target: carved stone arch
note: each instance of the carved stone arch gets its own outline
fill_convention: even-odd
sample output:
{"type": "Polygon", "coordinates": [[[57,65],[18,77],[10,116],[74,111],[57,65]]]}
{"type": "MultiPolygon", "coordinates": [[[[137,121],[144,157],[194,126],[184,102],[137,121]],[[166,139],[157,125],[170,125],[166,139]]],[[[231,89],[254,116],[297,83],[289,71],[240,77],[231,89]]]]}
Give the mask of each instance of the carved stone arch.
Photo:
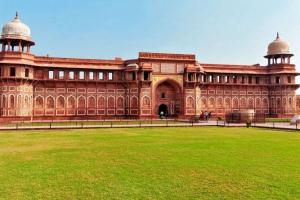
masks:
{"type": "Polygon", "coordinates": [[[65,108],[65,97],[61,95],[57,97],[56,102],[56,108],[61,109],[65,108]]]}
{"type": "Polygon", "coordinates": [[[102,109],[106,108],[106,100],[104,96],[99,96],[98,99],[98,108],[102,108],[102,109]]]}
{"type": "Polygon", "coordinates": [[[240,98],[240,108],[245,109],[247,108],[247,102],[245,97],[241,97],[243,98],[240,98]]]}
{"type": "Polygon", "coordinates": [[[276,99],[276,106],[277,108],[281,107],[282,104],[281,99],[282,98],[278,97],[276,99]]]}
{"type": "Polygon", "coordinates": [[[186,99],[186,107],[190,109],[196,108],[195,107],[194,98],[191,96],[187,96],[186,99]]]}
{"type": "Polygon", "coordinates": [[[255,108],[260,109],[262,106],[261,98],[259,97],[257,97],[255,101],[255,108]]]}
{"type": "Polygon", "coordinates": [[[82,109],[85,108],[86,108],[86,97],[81,95],[81,96],[78,97],[77,103],[77,107],[82,109]]]}
{"type": "Polygon", "coordinates": [[[44,108],[44,98],[43,97],[39,95],[40,96],[35,97],[35,108],[41,109],[44,108]]]}
{"type": "Polygon", "coordinates": [[[217,100],[217,108],[223,108],[223,98],[222,97],[218,97],[217,100]]]}
{"type": "Polygon", "coordinates": [[[148,110],[151,106],[151,100],[149,96],[147,95],[146,95],[142,97],[142,104],[143,108],[148,108],[148,110]]]}
{"type": "Polygon", "coordinates": [[[213,97],[209,97],[208,102],[208,107],[211,108],[215,108],[215,98],[213,97]]]}
{"type": "MultiPolygon", "coordinates": [[[[47,96],[46,101],[46,108],[49,109],[54,109],[55,108],[55,104],[54,97],[52,96],[47,96]]],[[[25,104],[26,106],[26,101],[27,95],[25,97],[25,104]]]]}
{"type": "Polygon", "coordinates": [[[89,96],[88,99],[88,108],[96,108],[96,97],[94,96],[89,96]]]}
{"type": "Polygon", "coordinates": [[[67,108],[70,109],[75,109],[76,107],[76,98],[72,95],[70,96],[68,96],[67,99],[67,108]]]}
{"type": "Polygon", "coordinates": [[[269,105],[268,98],[263,98],[263,108],[265,109],[269,109],[269,105]]]}
{"type": "Polygon", "coordinates": [[[248,109],[254,109],[255,105],[254,107],[254,100],[251,96],[249,99],[248,97],[248,109]]]}
{"type": "Polygon", "coordinates": [[[201,108],[204,109],[208,107],[207,104],[207,98],[205,97],[201,97],[201,108]]]}
{"type": "Polygon", "coordinates": [[[133,109],[137,109],[138,107],[138,100],[137,96],[132,96],[130,100],[130,107],[133,109]]]}
{"type": "Polygon", "coordinates": [[[107,99],[107,108],[111,109],[115,108],[115,97],[113,96],[109,96],[107,99]]]}
{"type": "Polygon", "coordinates": [[[125,104],[124,103],[124,97],[123,96],[119,96],[117,99],[117,108],[122,109],[123,109],[125,104]]]}
{"type": "Polygon", "coordinates": [[[224,102],[224,107],[228,109],[232,108],[231,107],[231,99],[229,97],[225,97],[224,102]]]}
{"type": "Polygon", "coordinates": [[[14,109],[15,107],[15,96],[11,94],[10,96],[9,94],[9,108],[14,109]]]}
{"type": "Polygon", "coordinates": [[[293,107],[293,99],[294,98],[290,97],[288,99],[288,107],[291,108],[293,107]]]}
{"type": "Polygon", "coordinates": [[[3,97],[2,100],[2,108],[6,108],[7,103],[6,96],[6,95],[1,96],[3,97]]]}
{"type": "Polygon", "coordinates": [[[283,107],[287,106],[288,104],[287,105],[287,101],[286,97],[283,97],[282,99],[282,103],[283,107]]]}
{"type": "Polygon", "coordinates": [[[232,109],[236,109],[234,110],[239,109],[239,102],[237,97],[234,97],[232,100],[232,109]]]}
{"type": "Polygon", "coordinates": [[[17,105],[15,105],[19,108],[22,108],[22,95],[20,94],[18,95],[17,96],[17,105]]]}

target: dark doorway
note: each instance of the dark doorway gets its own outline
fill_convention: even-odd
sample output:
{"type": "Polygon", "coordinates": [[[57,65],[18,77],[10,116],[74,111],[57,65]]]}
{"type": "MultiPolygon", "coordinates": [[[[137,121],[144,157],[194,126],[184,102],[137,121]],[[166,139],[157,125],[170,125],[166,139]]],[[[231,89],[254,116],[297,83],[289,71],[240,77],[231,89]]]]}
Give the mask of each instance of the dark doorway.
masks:
{"type": "Polygon", "coordinates": [[[159,107],[158,115],[159,114],[161,116],[167,116],[168,114],[168,109],[167,105],[163,104],[162,103],[159,107]]]}

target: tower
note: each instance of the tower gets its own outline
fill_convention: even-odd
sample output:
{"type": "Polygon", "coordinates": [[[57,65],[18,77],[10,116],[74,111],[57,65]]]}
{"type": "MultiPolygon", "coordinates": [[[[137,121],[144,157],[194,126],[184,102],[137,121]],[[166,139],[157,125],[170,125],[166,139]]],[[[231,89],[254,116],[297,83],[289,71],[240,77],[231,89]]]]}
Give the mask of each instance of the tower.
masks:
{"type": "Polygon", "coordinates": [[[31,38],[31,33],[30,29],[26,24],[22,23],[19,17],[18,12],[16,12],[16,16],[15,17],[12,21],[8,23],[3,26],[2,31],[0,42],[2,46],[2,51],[5,51],[12,52],[16,51],[24,53],[30,53],[30,50],[31,46],[35,45],[31,38]]]}
{"type": "Polygon", "coordinates": [[[296,96],[295,91],[298,87],[295,83],[295,78],[297,74],[295,70],[295,65],[291,64],[291,58],[293,55],[290,51],[288,43],[281,39],[278,32],[276,38],[276,39],[268,45],[268,51],[265,57],[268,61],[267,69],[269,74],[269,113],[275,116],[291,116],[295,114],[296,107],[296,96]]]}
{"type": "Polygon", "coordinates": [[[279,64],[290,64],[290,59],[293,55],[290,51],[288,43],[284,41],[280,38],[279,34],[277,31],[277,35],[275,40],[269,44],[268,49],[267,55],[264,57],[268,59],[268,66],[279,64]]]}
{"type": "Polygon", "coordinates": [[[18,13],[17,12],[14,19],[3,26],[0,41],[2,46],[0,54],[0,80],[1,78],[0,87],[1,87],[0,94],[0,115],[4,117],[4,119],[8,120],[13,117],[19,116],[20,117],[31,117],[33,108],[33,88],[32,84],[33,80],[33,73],[34,55],[32,55],[30,49],[35,44],[31,37],[30,28],[20,20],[18,13]]]}

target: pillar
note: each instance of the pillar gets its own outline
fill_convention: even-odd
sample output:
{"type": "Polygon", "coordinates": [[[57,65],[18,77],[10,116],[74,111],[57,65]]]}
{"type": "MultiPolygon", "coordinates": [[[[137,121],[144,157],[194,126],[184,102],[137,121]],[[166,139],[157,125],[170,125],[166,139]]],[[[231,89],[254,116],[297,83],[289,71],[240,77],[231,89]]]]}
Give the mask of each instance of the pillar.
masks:
{"type": "Polygon", "coordinates": [[[27,53],[30,53],[30,45],[27,45],[27,53]]]}
{"type": "Polygon", "coordinates": [[[8,51],[11,51],[11,44],[9,40],[8,43],[8,51]]]}
{"type": "Polygon", "coordinates": [[[21,39],[19,42],[19,47],[18,51],[21,52],[22,52],[21,39]]]}

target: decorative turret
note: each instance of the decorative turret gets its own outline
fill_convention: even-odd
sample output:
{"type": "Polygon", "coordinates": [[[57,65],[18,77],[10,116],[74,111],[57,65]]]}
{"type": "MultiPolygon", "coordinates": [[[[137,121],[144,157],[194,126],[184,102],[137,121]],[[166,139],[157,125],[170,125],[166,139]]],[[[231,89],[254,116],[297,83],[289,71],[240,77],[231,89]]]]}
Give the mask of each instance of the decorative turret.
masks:
{"type": "Polygon", "coordinates": [[[18,12],[16,12],[16,16],[15,17],[12,21],[8,23],[3,26],[2,31],[0,42],[1,45],[2,43],[2,51],[12,51],[25,52],[30,53],[30,47],[36,44],[32,41],[30,28],[25,24],[21,22],[18,12]]]}
{"type": "Polygon", "coordinates": [[[268,59],[268,65],[281,64],[290,64],[290,59],[293,55],[290,51],[288,43],[284,41],[280,38],[279,33],[277,33],[277,36],[275,40],[269,44],[268,49],[267,55],[264,57],[268,59]]]}

